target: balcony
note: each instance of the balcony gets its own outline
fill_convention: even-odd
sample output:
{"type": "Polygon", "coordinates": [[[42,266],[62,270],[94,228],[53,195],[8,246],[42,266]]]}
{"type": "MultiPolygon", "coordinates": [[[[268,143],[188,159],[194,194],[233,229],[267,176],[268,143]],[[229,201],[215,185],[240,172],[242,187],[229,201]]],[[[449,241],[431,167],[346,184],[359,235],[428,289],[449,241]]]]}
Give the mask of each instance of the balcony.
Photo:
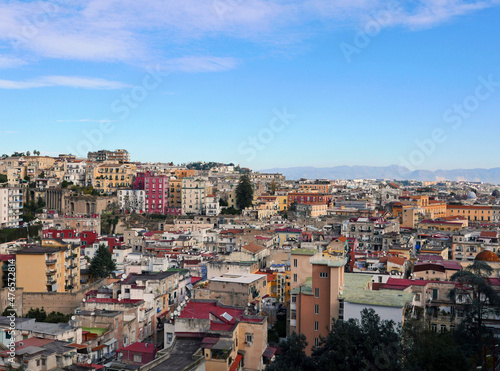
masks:
{"type": "Polygon", "coordinates": [[[56,270],[55,269],[51,269],[47,271],[46,270],[46,275],[51,275],[56,273],[56,270]]]}
{"type": "Polygon", "coordinates": [[[52,265],[56,263],[58,261],[55,259],[48,259],[50,260],[46,260],[46,264],[48,265],[52,265]]]}
{"type": "Polygon", "coordinates": [[[50,285],[57,283],[55,282],[57,281],[53,278],[49,278],[47,281],[47,284],[50,285]]]}

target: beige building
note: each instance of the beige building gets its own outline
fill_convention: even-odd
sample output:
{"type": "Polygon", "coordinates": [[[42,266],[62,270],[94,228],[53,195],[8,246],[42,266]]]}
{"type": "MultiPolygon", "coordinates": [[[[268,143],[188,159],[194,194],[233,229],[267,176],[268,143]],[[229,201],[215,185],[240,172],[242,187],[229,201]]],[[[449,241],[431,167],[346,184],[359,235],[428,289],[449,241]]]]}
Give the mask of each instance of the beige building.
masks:
{"type": "Polygon", "coordinates": [[[182,215],[202,215],[203,209],[206,193],[206,183],[204,180],[191,177],[184,177],[182,180],[181,198],[182,210],[182,215]]]}
{"type": "Polygon", "coordinates": [[[25,292],[72,292],[80,290],[80,246],[65,243],[59,240],[43,240],[41,246],[32,246],[16,252],[16,259],[17,287],[23,287],[25,292]]]}

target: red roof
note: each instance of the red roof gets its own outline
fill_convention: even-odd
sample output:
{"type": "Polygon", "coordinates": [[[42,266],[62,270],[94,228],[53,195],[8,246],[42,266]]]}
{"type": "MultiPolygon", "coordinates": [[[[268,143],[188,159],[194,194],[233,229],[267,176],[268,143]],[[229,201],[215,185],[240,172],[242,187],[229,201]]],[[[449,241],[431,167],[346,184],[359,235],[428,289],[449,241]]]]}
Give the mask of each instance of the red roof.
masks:
{"type": "Polygon", "coordinates": [[[145,343],[141,342],[137,342],[125,347],[124,347],[118,350],[119,352],[128,351],[138,353],[143,353],[154,354],[156,350],[155,346],[152,344],[145,343]]]}
{"type": "Polygon", "coordinates": [[[209,319],[211,313],[219,317],[225,312],[229,314],[233,319],[242,317],[244,313],[244,309],[235,308],[229,307],[221,307],[220,304],[215,301],[211,302],[199,301],[191,300],[185,307],[182,311],[178,318],[188,318],[205,319],[209,319]]]}
{"type": "Polygon", "coordinates": [[[200,277],[192,276],[191,279],[191,284],[194,284],[202,280],[202,277],[200,277]]]}
{"type": "Polygon", "coordinates": [[[480,237],[493,238],[497,238],[497,231],[481,231],[480,236],[480,237]]]}

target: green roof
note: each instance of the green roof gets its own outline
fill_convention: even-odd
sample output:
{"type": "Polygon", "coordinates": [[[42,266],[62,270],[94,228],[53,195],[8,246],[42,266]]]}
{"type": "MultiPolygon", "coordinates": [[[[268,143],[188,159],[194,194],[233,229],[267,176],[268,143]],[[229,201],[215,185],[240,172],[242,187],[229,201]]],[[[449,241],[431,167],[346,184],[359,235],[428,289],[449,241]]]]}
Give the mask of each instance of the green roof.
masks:
{"type": "Polygon", "coordinates": [[[85,331],[96,334],[99,336],[101,336],[109,330],[107,328],[89,327],[82,327],[82,331],[85,331]]]}
{"type": "Polygon", "coordinates": [[[299,292],[303,294],[310,295],[314,294],[313,293],[312,286],[312,277],[307,277],[305,283],[296,288],[292,290],[292,294],[299,294],[299,292]]]}
{"type": "Polygon", "coordinates": [[[414,294],[398,290],[368,290],[367,288],[372,278],[372,275],[355,273],[345,273],[344,286],[343,295],[342,293],[339,297],[344,299],[344,301],[352,303],[393,307],[404,307],[406,303],[411,302],[414,294]]]}
{"type": "Polygon", "coordinates": [[[312,256],[318,253],[319,253],[319,251],[315,249],[304,249],[299,248],[291,250],[293,251],[290,252],[295,255],[310,255],[312,256]]]}

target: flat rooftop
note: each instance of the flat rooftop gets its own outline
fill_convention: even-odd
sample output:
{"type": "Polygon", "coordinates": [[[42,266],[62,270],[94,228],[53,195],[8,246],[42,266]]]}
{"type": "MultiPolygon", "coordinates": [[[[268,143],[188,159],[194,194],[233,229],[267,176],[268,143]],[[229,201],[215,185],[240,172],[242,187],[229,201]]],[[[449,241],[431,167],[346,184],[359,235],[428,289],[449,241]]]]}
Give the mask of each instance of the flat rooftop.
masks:
{"type": "Polygon", "coordinates": [[[213,282],[239,283],[243,284],[247,284],[252,283],[258,280],[266,277],[266,276],[259,274],[236,275],[234,275],[226,274],[218,277],[211,278],[210,281],[213,282]]]}
{"type": "Polygon", "coordinates": [[[393,307],[404,307],[407,302],[411,302],[413,298],[413,294],[402,291],[388,290],[369,290],[367,288],[372,279],[373,275],[369,274],[345,273],[344,277],[344,288],[343,293],[339,297],[344,299],[344,301],[352,303],[382,306],[393,307]]]}

